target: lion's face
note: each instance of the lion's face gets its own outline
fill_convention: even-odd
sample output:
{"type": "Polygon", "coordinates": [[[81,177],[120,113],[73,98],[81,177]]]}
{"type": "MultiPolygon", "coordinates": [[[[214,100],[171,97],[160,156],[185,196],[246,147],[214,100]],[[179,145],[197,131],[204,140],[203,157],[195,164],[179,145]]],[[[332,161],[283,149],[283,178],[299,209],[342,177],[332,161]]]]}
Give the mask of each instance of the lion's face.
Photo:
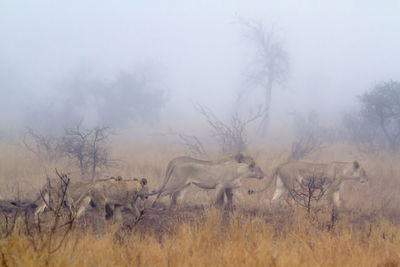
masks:
{"type": "Polygon", "coordinates": [[[362,168],[361,167],[359,171],[358,171],[360,179],[360,183],[368,183],[368,176],[366,174],[365,170],[362,168]]]}
{"type": "Polygon", "coordinates": [[[141,198],[143,200],[148,198],[149,189],[147,185],[147,179],[145,178],[143,178],[140,180],[141,188],[138,193],[140,199],[141,198]]]}
{"type": "Polygon", "coordinates": [[[265,175],[261,169],[255,162],[253,158],[249,156],[244,156],[243,154],[239,154],[236,158],[237,162],[243,165],[239,167],[240,176],[244,177],[249,178],[263,179],[265,175]]]}
{"type": "Polygon", "coordinates": [[[140,183],[140,185],[137,192],[137,198],[138,198],[143,200],[148,198],[149,188],[147,186],[148,183],[146,178],[139,179],[135,178],[133,178],[133,181],[137,182],[135,183],[140,183]]]}
{"type": "Polygon", "coordinates": [[[351,171],[348,172],[348,175],[353,178],[359,179],[359,182],[362,183],[367,183],[368,181],[368,177],[365,171],[360,165],[357,161],[354,161],[352,165],[351,171]]]}

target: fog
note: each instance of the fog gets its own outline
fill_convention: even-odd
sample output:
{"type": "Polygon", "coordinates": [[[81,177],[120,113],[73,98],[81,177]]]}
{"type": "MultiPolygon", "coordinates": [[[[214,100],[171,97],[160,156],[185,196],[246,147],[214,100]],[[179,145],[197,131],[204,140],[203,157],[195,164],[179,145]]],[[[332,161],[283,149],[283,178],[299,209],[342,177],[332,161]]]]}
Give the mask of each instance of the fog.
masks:
{"type": "MultiPolygon", "coordinates": [[[[271,125],[284,123],[292,111],[300,112],[317,111],[320,117],[336,120],[342,113],[353,109],[357,102],[357,97],[378,82],[400,79],[400,1],[284,1],[155,1],[3,1],[0,5],[0,131],[4,134],[16,133],[26,125],[36,123],[28,115],[44,105],[50,109],[39,117],[52,112],[52,107],[65,104],[65,98],[60,92],[74,88],[74,94],[80,99],[80,90],[87,90],[87,85],[94,89],[118,83],[120,73],[133,73],[146,81],[146,88],[162,94],[163,103],[156,119],[150,119],[149,132],[165,132],[169,129],[185,130],[204,125],[201,117],[193,107],[193,103],[201,103],[223,118],[233,110],[239,93],[243,89],[246,68],[254,58],[256,51],[254,44],[245,37],[246,29],[237,18],[262,22],[266,29],[273,27],[275,36],[287,53],[290,65],[287,81],[281,86],[274,86],[272,92],[271,125]],[[83,86],[75,83],[84,80],[83,86]]],[[[81,103],[75,119],[83,118],[87,121],[97,121],[99,115],[92,110],[89,102],[81,103]]],[[[262,89],[258,88],[249,93],[246,105],[250,110],[261,103],[262,89]]],[[[74,109],[75,103],[70,101],[67,107],[74,109]]],[[[102,99],[117,99],[105,95],[102,99]]],[[[148,118],[141,116],[141,124],[148,118]]],[[[136,121],[136,116],[127,119],[136,121]]]]}

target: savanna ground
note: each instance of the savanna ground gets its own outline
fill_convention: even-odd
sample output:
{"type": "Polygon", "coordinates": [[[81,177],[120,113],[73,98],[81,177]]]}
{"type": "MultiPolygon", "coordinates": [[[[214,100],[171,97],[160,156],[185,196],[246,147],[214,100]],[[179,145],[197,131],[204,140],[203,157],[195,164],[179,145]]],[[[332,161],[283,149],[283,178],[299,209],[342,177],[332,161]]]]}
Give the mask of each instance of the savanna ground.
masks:
{"type": "MultiPolygon", "coordinates": [[[[162,203],[153,209],[149,207],[153,199],[149,199],[142,219],[131,228],[121,228],[117,225],[108,225],[104,234],[98,236],[76,222],[66,236],[56,233],[49,238],[44,234],[33,241],[24,228],[23,216],[16,219],[15,228],[7,235],[2,233],[0,241],[0,264],[6,266],[400,266],[400,157],[386,152],[370,154],[359,153],[354,147],[338,144],[326,146],[321,150],[309,155],[306,160],[323,162],[334,161],[350,161],[357,159],[367,172],[369,179],[368,185],[350,182],[343,188],[342,199],[347,207],[332,226],[329,210],[324,209],[323,201],[308,214],[304,209],[295,205],[276,208],[269,206],[273,187],[263,193],[252,195],[246,193],[249,188],[261,188],[269,179],[275,167],[286,160],[289,149],[283,145],[250,148],[248,153],[252,156],[267,175],[264,181],[245,181],[241,189],[235,193],[233,211],[219,210],[210,206],[210,200],[213,196],[213,191],[206,192],[195,189],[187,194],[180,208],[173,210],[164,210],[162,203]]],[[[54,176],[54,168],[67,173],[71,179],[80,179],[79,171],[66,162],[49,163],[36,158],[21,146],[2,142],[0,150],[0,199],[33,200],[46,180],[46,176],[54,176]]],[[[113,145],[113,156],[119,160],[117,167],[100,171],[99,177],[118,175],[129,178],[136,177],[147,177],[150,190],[158,189],[163,178],[165,169],[170,159],[185,154],[179,146],[144,143],[123,143],[113,145]]],[[[4,233],[4,218],[2,218],[1,229],[4,233]]]]}

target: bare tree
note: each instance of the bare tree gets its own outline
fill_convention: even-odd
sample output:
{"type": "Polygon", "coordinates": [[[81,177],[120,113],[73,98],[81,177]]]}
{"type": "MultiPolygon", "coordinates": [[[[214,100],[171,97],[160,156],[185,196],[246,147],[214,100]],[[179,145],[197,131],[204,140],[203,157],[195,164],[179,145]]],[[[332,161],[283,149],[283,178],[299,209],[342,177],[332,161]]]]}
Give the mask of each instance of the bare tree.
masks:
{"type": "Polygon", "coordinates": [[[26,149],[36,155],[39,159],[49,161],[51,162],[58,159],[59,155],[58,151],[57,138],[49,134],[46,135],[36,132],[31,128],[27,127],[22,137],[22,141],[26,149]]]}
{"type": "Polygon", "coordinates": [[[88,153],[87,148],[89,144],[89,138],[92,132],[81,128],[81,122],[79,122],[75,128],[69,128],[65,130],[65,134],[61,137],[60,144],[60,150],[70,158],[76,160],[82,175],[86,174],[89,164],[89,157],[88,153]]]}
{"type": "Polygon", "coordinates": [[[198,104],[195,107],[201,115],[205,117],[207,121],[211,131],[212,136],[216,139],[217,142],[220,147],[222,154],[231,154],[240,152],[245,151],[248,143],[247,136],[247,129],[250,124],[262,116],[262,112],[261,108],[258,112],[249,115],[246,119],[241,119],[238,113],[234,113],[231,117],[229,122],[225,123],[218,119],[214,113],[210,109],[198,104]]]}
{"type": "Polygon", "coordinates": [[[93,182],[96,172],[96,168],[103,166],[107,167],[114,161],[110,160],[109,156],[109,152],[105,144],[108,139],[110,132],[110,127],[95,127],[92,132],[92,137],[89,143],[88,150],[89,157],[91,165],[91,177],[93,182]]]}
{"type": "Polygon", "coordinates": [[[102,167],[110,167],[115,161],[111,160],[109,156],[109,151],[107,145],[108,138],[111,133],[111,129],[108,127],[96,127],[92,129],[83,129],[80,122],[75,128],[66,129],[65,133],[60,142],[60,150],[66,154],[70,158],[76,161],[80,169],[82,175],[87,174],[88,170],[91,169],[91,179],[94,180],[97,168],[102,167]]]}
{"type": "Polygon", "coordinates": [[[238,16],[239,23],[245,27],[245,37],[253,43],[256,47],[255,58],[249,64],[246,71],[246,88],[240,94],[239,98],[252,89],[257,88],[264,90],[265,97],[264,102],[264,113],[259,128],[259,132],[262,137],[266,135],[270,113],[272,93],[272,89],[276,86],[282,85],[287,79],[289,68],[289,62],[287,53],[282,44],[278,40],[273,26],[268,31],[261,21],[252,21],[244,19],[238,16]]]}

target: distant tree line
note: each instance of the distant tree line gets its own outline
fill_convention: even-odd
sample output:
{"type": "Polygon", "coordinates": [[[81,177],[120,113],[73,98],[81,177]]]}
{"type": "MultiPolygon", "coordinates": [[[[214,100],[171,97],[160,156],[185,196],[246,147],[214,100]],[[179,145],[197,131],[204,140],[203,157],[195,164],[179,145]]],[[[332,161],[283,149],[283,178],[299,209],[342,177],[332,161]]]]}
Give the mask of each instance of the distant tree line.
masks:
{"type": "Polygon", "coordinates": [[[345,128],[348,132],[350,141],[354,142],[358,147],[366,152],[373,152],[380,149],[388,149],[394,152],[399,151],[400,147],[400,82],[394,81],[390,81],[377,84],[370,90],[359,96],[359,106],[357,111],[351,114],[347,114],[344,119],[344,124],[345,128]]]}
{"type": "Polygon", "coordinates": [[[64,129],[73,127],[80,121],[85,120],[86,122],[91,121],[98,125],[107,125],[114,128],[120,128],[126,126],[130,121],[153,122],[158,119],[166,100],[166,94],[164,88],[156,79],[152,79],[140,72],[125,72],[121,71],[112,81],[103,81],[89,78],[89,74],[85,72],[81,72],[69,81],[60,84],[55,90],[54,99],[46,99],[45,104],[35,103],[25,112],[25,125],[43,132],[51,134],[60,134],[64,129]]]}

